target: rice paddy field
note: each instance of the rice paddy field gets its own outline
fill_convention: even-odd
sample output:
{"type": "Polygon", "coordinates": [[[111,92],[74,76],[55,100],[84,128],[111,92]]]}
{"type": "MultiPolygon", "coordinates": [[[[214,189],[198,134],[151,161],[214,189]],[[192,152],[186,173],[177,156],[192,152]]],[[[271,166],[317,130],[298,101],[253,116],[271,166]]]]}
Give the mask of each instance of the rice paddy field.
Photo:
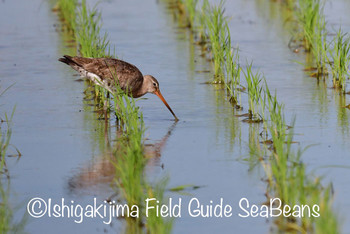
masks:
{"type": "Polygon", "coordinates": [[[0,233],[350,233],[350,160],[350,91],[349,86],[350,66],[350,2],[346,0],[202,0],[31,0],[1,0],[0,8],[0,233]],[[155,95],[147,94],[138,98],[129,98],[116,81],[113,91],[82,78],[78,73],[57,60],[65,55],[94,58],[113,57],[135,64],[144,75],[150,74],[157,78],[162,93],[177,117],[173,116],[155,95]]]}

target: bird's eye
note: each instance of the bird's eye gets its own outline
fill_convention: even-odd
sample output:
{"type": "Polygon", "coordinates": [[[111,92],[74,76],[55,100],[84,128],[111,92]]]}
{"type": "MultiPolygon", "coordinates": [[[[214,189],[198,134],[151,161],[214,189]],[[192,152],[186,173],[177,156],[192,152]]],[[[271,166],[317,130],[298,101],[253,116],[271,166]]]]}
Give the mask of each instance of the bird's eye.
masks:
{"type": "Polygon", "coordinates": [[[157,84],[155,83],[152,84],[154,85],[152,86],[157,87],[157,84]]]}

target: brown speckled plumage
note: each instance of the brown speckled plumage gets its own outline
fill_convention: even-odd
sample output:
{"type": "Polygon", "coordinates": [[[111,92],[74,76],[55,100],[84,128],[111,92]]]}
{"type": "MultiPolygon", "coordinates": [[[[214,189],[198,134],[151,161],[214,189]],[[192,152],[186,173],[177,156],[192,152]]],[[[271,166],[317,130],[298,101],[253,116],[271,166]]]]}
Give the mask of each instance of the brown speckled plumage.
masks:
{"type": "MultiPolygon", "coordinates": [[[[69,65],[74,69],[82,73],[80,70],[81,68],[88,72],[92,73],[100,77],[100,78],[112,91],[115,84],[115,78],[118,78],[119,85],[125,92],[128,86],[128,94],[133,97],[138,97],[143,95],[137,92],[141,89],[143,82],[143,76],[137,67],[131,64],[121,60],[112,58],[96,58],[72,57],[65,54],[64,58],[60,58],[59,61],[63,62],[69,65]]],[[[85,73],[81,75],[86,76],[85,73]]]]}
{"type": "Polygon", "coordinates": [[[75,57],[64,55],[63,58],[59,58],[60,61],[70,66],[81,74],[81,76],[88,78],[96,84],[101,86],[113,93],[116,91],[115,86],[118,82],[122,90],[123,90],[130,96],[136,98],[140,97],[147,93],[152,93],[157,95],[171,112],[177,121],[178,119],[165,100],[159,89],[159,83],[153,76],[147,75],[143,76],[139,69],[135,66],[122,60],[111,58],[87,58],[75,56],[75,57]]]}

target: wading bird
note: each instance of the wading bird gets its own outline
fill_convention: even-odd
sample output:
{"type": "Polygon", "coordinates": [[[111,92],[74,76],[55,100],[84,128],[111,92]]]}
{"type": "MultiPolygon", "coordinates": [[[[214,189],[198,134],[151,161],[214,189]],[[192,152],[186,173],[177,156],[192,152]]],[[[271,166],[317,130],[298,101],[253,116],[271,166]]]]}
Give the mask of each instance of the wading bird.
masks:
{"type": "Polygon", "coordinates": [[[135,66],[122,60],[111,58],[87,58],[75,56],[75,57],[64,55],[63,58],[59,58],[60,61],[70,66],[75,70],[79,72],[82,77],[86,77],[96,84],[106,89],[113,94],[116,92],[116,84],[119,84],[120,88],[129,96],[135,98],[141,97],[147,93],[152,93],[158,96],[177,120],[178,119],[162,95],[159,89],[159,83],[153,76],[149,75],[143,76],[139,69],[135,66]]]}

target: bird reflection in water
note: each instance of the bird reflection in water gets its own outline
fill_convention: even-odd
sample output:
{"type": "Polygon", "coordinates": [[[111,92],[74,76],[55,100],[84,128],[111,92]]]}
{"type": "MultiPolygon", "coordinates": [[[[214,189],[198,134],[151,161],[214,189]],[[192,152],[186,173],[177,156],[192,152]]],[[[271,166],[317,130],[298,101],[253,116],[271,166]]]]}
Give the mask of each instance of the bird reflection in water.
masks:
{"type": "MultiPolygon", "coordinates": [[[[81,168],[69,179],[68,184],[68,188],[70,193],[76,193],[78,194],[85,193],[89,194],[89,191],[95,193],[109,193],[114,190],[110,186],[116,176],[116,170],[114,164],[116,161],[113,151],[117,150],[121,147],[119,141],[116,142],[111,150],[111,147],[102,155],[96,159],[92,160],[86,167],[81,168]]],[[[177,122],[174,122],[169,128],[166,134],[158,141],[153,144],[144,144],[144,156],[148,159],[146,167],[151,169],[157,166],[162,166],[159,161],[162,153],[163,149],[176,126],[177,122]]],[[[106,132],[105,136],[108,140],[108,135],[106,132]]],[[[119,133],[118,135],[120,136],[123,134],[119,133]]]]}

